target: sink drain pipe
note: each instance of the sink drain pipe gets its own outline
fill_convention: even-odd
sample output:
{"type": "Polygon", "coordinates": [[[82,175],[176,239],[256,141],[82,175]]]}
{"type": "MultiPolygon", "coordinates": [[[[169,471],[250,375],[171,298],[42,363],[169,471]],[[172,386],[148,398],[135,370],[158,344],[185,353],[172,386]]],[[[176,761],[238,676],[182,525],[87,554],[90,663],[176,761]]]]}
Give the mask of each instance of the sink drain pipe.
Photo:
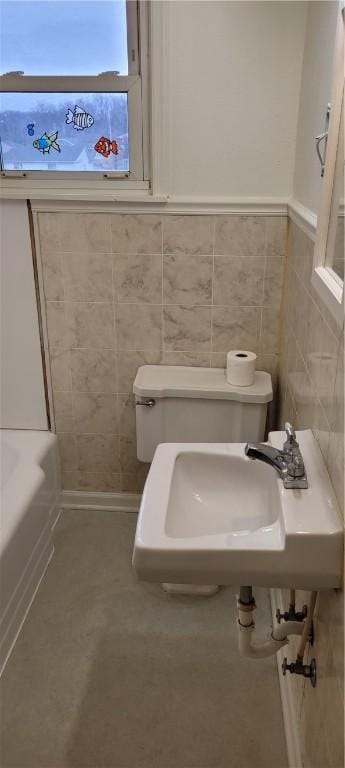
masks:
{"type": "Polygon", "coordinates": [[[253,596],[251,586],[242,586],[240,589],[240,595],[237,601],[238,611],[239,649],[241,654],[247,657],[256,659],[268,657],[276,653],[281,648],[289,643],[288,635],[301,635],[303,631],[303,623],[295,621],[287,621],[274,627],[272,631],[270,639],[260,645],[252,644],[255,625],[252,614],[256,607],[255,600],[253,596]]]}

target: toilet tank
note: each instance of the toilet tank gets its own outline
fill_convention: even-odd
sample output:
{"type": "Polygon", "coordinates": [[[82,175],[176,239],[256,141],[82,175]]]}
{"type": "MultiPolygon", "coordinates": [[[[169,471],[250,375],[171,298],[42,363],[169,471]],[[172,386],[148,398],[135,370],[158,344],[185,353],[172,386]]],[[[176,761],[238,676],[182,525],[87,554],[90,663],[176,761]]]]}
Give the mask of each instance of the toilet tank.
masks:
{"type": "Polygon", "coordinates": [[[201,442],[218,443],[258,441],[264,440],[264,436],[268,402],[273,399],[271,377],[267,372],[256,371],[254,384],[247,387],[233,386],[227,383],[224,369],[171,366],[147,365],[139,367],[133,387],[136,403],[137,456],[142,462],[151,462],[158,444],[166,442],[201,442]]]}

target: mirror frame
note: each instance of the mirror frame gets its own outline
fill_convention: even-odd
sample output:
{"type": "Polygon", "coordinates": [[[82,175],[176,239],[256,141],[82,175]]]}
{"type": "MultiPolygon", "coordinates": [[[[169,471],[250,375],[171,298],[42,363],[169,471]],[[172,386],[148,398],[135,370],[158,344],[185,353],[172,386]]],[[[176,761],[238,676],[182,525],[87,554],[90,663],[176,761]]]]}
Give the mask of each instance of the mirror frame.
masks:
{"type": "Polygon", "coordinates": [[[314,260],[311,281],[313,286],[328,308],[338,325],[342,325],[344,321],[344,283],[333,270],[326,263],[327,245],[332,208],[332,202],[335,179],[335,175],[343,99],[345,71],[344,52],[345,30],[345,9],[343,1],[339,5],[339,14],[337,26],[335,45],[333,81],[331,100],[331,109],[328,134],[324,175],[321,188],[314,253],[314,260]]]}

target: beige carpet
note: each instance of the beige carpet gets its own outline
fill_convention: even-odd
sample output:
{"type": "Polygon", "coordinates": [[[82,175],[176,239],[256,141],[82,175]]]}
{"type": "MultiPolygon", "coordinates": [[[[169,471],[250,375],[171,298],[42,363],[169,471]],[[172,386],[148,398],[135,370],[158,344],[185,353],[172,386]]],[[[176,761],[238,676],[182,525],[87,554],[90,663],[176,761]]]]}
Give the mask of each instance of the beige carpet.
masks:
{"type": "MultiPolygon", "coordinates": [[[[213,598],[172,597],[164,593],[158,585],[138,582],[131,568],[131,556],[136,520],[134,515],[122,513],[73,511],[63,514],[56,531],[56,551],[2,679],[1,768],[286,768],[287,763],[276,664],[275,659],[256,661],[243,659],[238,655],[235,618],[235,589],[223,589],[213,598]]],[[[270,621],[267,592],[256,590],[258,623],[270,621]]]]}

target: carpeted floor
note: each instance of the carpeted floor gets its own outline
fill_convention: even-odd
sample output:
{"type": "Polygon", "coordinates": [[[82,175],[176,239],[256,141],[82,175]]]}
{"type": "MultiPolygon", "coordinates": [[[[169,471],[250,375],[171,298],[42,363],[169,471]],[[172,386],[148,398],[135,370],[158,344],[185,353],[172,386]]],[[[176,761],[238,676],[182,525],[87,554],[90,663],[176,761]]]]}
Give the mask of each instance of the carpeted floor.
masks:
{"type": "MultiPolygon", "coordinates": [[[[139,582],[130,566],[136,517],[127,513],[68,511],[63,514],[56,529],[56,552],[2,678],[1,768],[286,768],[287,763],[277,671],[275,658],[257,661],[240,658],[237,648],[235,589],[222,589],[214,598],[169,597],[158,585],[139,582]]],[[[259,608],[256,617],[259,628],[271,623],[266,591],[254,590],[259,608]]]]}

